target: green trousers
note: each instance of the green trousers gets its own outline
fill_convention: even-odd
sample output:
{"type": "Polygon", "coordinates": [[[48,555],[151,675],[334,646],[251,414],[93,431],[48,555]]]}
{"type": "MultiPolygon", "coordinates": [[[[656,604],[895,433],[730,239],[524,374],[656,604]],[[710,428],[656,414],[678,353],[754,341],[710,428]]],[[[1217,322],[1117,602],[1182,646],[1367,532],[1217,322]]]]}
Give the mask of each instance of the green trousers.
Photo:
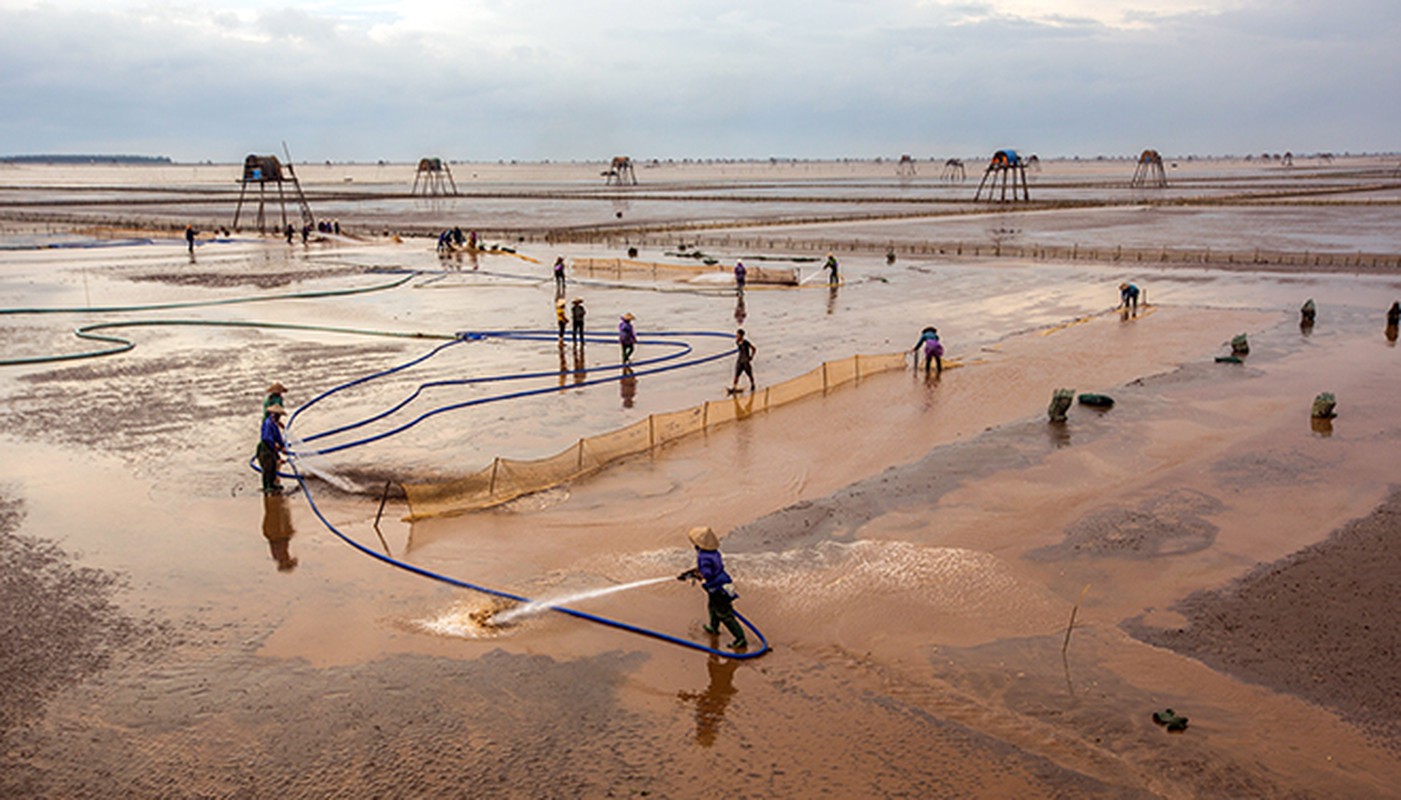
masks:
{"type": "Polygon", "coordinates": [[[744,631],[737,619],[734,612],[731,598],[723,592],[708,592],[709,630],[718,631],[718,627],[721,623],[730,631],[736,642],[743,643],[747,640],[744,631]]]}
{"type": "Polygon", "coordinates": [[[262,490],[264,494],[275,494],[280,487],[277,474],[278,460],[276,451],[260,440],[257,449],[257,459],[262,475],[262,490]]]}

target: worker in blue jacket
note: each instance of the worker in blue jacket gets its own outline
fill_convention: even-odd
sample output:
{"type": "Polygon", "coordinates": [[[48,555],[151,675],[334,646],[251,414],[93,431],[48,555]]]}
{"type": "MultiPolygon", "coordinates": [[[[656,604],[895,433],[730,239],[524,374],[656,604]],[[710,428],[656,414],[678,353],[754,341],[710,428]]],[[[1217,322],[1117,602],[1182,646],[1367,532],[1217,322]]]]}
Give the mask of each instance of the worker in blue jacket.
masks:
{"type": "Polygon", "coordinates": [[[1131,310],[1132,313],[1136,314],[1138,307],[1141,290],[1134,284],[1126,282],[1120,284],[1119,288],[1121,293],[1121,302],[1120,307],[1126,310],[1131,310]]]}
{"type": "Polygon", "coordinates": [[[265,407],[265,415],[261,426],[260,439],[257,448],[257,459],[262,475],[262,490],[265,495],[280,494],[282,487],[278,480],[278,465],[287,450],[283,433],[281,418],[286,412],[280,404],[273,404],[265,407]]]}
{"type": "Polygon", "coordinates": [[[725,569],[719,549],[719,539],[710,527],[695,527],[688,532],[688,536],[697,553],[697,566],[679,575],[678,580],[699,580],[708,597],[709,624],[703,627],[706,633],[717,634],[722,623],[734,638],[728,647],[739,652],[747,647],[746,636],[735,614],[732,602],[736,596],[731,579],[725,569]]]}

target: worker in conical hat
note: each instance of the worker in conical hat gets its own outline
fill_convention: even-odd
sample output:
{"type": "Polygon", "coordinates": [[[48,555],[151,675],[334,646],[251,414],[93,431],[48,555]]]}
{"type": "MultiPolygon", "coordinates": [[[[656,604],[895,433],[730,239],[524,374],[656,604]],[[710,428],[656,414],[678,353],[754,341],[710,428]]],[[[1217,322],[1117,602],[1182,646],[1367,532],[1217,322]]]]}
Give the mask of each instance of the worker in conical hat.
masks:
{"type": "Polygon", "coordinates": [[[732,580],[725,569],[719,549],[719,539],[711,527],[694,527],[686,534],[697,552],[697,566],[679,575],[678,580],[699,580],[708,597],[709,624],[702,626],[705,632],[712,635],[718,634],[721,624],[733,635],[733,641],[728,644],[731,649],[739,651],[747,647],[746,636],[733,610],[733,600],[738,596],[734,590],[732,580]]]}
{"type": "Polygon", "coordinates": [[[634,324],[635,316],[629,312],[621,315],[618,327],[622,364],[629,364],[637,342],[637,336],[634,324]]]}

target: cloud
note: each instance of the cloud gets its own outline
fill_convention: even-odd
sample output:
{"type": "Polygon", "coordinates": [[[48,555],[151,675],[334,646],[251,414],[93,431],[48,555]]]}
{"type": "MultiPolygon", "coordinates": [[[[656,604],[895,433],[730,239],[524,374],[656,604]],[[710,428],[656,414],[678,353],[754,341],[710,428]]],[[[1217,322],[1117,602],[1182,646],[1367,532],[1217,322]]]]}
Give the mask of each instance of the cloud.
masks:
{"type": "Polygon", "coordinates": [[[1341,0],[1323,8],[1314,3],[1068,0],[1058,3],[1006,0],[984,2],[846,1],[628,0],[607,4],[496,0],[371,2],[172,4],[11,2],[0,3],[0,87],[8,109],[0,131],[6,152],[136,149],[186,159],[238,160],[247,152],[274,150],[283,138],[305,159],[410,159],[430,153],[456,159],[727,156],[966,155],[1009,146],[1043,154],[1132,153],[1151,145],[1167,153],[1390,149],[1401,115],[1386,99],[1401,89],[1396,49],[1401,13],[1379,0],[1341,0]]]}

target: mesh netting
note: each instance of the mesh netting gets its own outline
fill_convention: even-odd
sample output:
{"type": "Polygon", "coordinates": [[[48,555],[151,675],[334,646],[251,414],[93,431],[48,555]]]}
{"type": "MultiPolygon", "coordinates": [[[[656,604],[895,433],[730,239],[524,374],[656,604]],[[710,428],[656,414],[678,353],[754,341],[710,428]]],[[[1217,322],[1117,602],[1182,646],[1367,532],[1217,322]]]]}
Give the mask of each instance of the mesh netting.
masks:
{"type": "MultiPolygon", "coordinates": [[[[731,266],[691,264],[673,264],[618,258],[601,258],[583,257],[573,259],[572,267],[574,271],[592,276],[616,276],[645,274],[654,279],[659,277],[677,280],[687,280],[697,275],[711,273],[731,273],[731,266]]],[[[766,266],[765,267],[747,267],[746,282],[752,284],[796,285],[798,281],[797,269],[766,266]]]]}
{"type": "Polygon", "coordinates": [[[495,459],[489,467],[461,478],[430,484],[403,484],[410,507],[409,519],[421,519],[490,507],[579,478],[627,456],[642,454],[656,447],[776,407],[821,394],[875,373],[904,368],[905,353],[856,356],[828,363],[795,378],[754,392],[735,395],[725,400],[710,401],[688,409],[650,416],[617,431],[582,439],[560,453],[545,458],[529,460],[495,459]]]}

